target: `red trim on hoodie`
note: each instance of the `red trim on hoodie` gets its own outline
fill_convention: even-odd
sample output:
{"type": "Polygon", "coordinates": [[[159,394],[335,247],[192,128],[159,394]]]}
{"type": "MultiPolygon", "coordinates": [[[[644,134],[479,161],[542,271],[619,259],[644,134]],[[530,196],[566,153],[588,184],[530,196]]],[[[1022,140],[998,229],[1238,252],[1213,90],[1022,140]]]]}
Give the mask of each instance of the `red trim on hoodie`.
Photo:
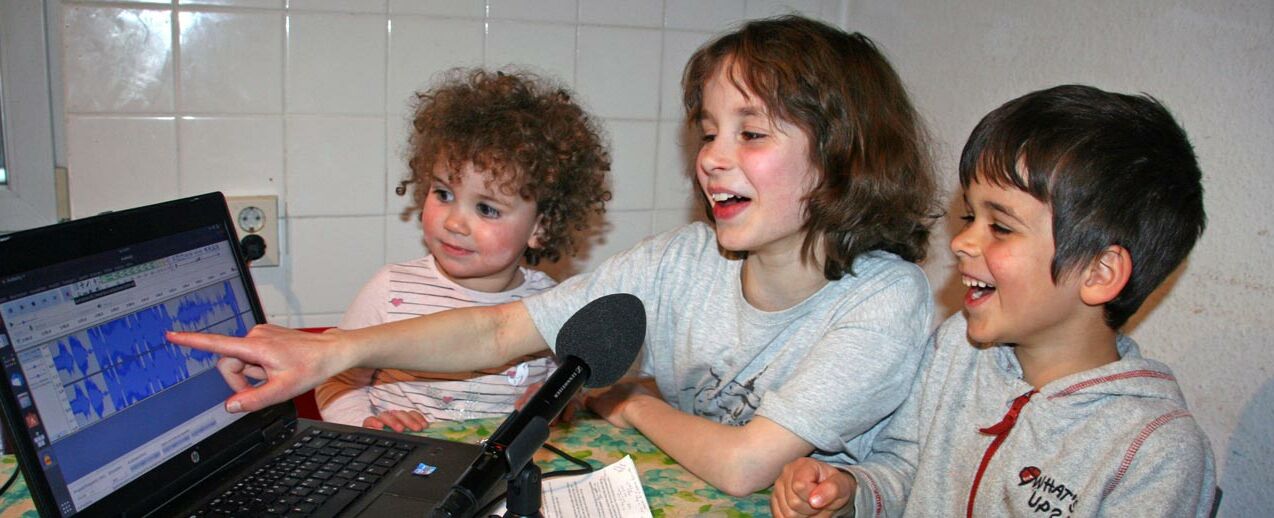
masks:
{"type": "Polygon", "coordinates": [[[1086,388],[1108,382],[1132,378],[1156,378],[1175,381],[1175,377],[1169,374],[1162,372],[1150,370],[1135,370],[1087,380],[1080,382],[1065,388],[1058,392],[1049,396],[1048,399],[1066,396],[1074,393],[1086,388]]]}
{"type": "Polygon", "coordinates": [[[1114,478],[1108,484],[1103,492],[1102,498],[1105,498],[1112,493],[1123,478],[1142,445],[1159,427],[1173,420],[1191,415],[1187,410],[1177,410],[1161,416],[1150,422],[1138,435],[1130,445],[1123,458],[1114,478]]]}
{"type": "MultiPolygon", "coordinates": [[[[883,496],[877,483],[873,478],[865,473],[859,473],[866,481],[872,496],[874,505],[873,516],[883,516],[884,508],[883,496]]],[[[856,505],[851,494],[850,506],[856,505]]],[[[856,480],[859,477],[855,476],[856,480]]]]}
{"type": "Polygon", "coordinates": [[[976,473],[971,487],[966,510],[966,516],[972,518],[976,495],[982,478],[992,457],[1004,441],[1015,424],[1018,417],[1023,408],[1039,390],[1032,390],[1014,399],[1010,408],[1001,421],[989,427],[978,429],[981,433],[994,435],[995,437],[985,452],[976,473]]]}

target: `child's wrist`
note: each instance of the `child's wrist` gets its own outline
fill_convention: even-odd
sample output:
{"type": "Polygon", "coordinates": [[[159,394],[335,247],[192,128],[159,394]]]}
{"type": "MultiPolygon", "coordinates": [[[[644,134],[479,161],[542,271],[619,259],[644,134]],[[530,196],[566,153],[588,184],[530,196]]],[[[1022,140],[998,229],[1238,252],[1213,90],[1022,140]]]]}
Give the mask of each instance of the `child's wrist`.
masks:
{"type": "Polygon", "coordinates": [[[854,474],[846,466],[832,465],[839,472],[838,475],[844,477],[847,489],[847,495],[848,499],[844,506],[833,513],[833,518],[854,518],[856,514],[856,509],[855,505],[857,488],[858,484],[854,474]]]}
{"type": "Polygon", "coordinates": [[[333,340],[328,345],[331,357],[335,359],[343,366],[338,372],[345,372],[346,370],[363,367],[371,360],[372,353],[376,352],[374,348],[359,346],[359,342],[365,333],[334,329],[324,332],[324,336],[333,340]]]}
{"type": "Polygon", "coordinates": [[[646,394],[632,394],[621,408],[621,415],[631,426],[636,426],[636,422],[640,419],[640,415],[649,408],[651,404],[659,401],[658,399],[646,394]]]}

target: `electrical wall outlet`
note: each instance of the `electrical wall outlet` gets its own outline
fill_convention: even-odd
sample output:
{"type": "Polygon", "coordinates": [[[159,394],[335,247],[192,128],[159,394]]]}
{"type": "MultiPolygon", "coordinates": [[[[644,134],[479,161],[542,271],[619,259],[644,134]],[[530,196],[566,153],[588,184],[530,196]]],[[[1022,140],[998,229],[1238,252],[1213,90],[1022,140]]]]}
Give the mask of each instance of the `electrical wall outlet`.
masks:
{"type": "Polygon", "coordinates": [[[250,262],[251,267],[278,266],[280,261],[280,254],[278,197],[274,195],[266,196],[227,196],[227,203],[231,217],[235,223],[241,245],[248,236],[259,236],[265,245],[264,255],[250,262]]]}

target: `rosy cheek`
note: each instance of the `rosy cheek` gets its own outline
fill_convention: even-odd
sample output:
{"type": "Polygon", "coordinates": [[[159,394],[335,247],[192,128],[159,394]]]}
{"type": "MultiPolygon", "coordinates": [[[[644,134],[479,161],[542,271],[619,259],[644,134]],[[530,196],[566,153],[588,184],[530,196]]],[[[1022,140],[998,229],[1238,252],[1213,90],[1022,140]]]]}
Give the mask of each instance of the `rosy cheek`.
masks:
{"type": "Polygon", "coordinates": [[[421,219],[420,223],[423,231],[426,235],[435,235],[440,233],[444,225],[445,214],[433,211],[426,207],[421,213],[421,219]]]}
{"type": "Polygon", "coordinates": [[[514,239],[515,235],[513,229],[503,227],[493,229],[489,228],[485,229],[480,233],[482,240],[490,243],[494,243],[504,248],[510,248],[518,246],[514,239]]]}
{"type": "Polygon", "coordinates": [[[1003,271],[1007,265],[1011,264],[1016,260],[1013,253],[998,248],[994,246],[988,246],[983,249],[983,259],[991,276],[996,276],[1003,271]]]}

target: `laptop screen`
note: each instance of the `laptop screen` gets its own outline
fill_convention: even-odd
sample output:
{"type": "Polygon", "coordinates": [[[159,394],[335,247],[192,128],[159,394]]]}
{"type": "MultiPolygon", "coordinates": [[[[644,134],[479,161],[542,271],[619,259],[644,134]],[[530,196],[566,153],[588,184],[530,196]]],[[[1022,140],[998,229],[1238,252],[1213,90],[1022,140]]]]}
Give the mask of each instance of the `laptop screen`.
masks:
{"type": "Polygon", "coordinates": [[[209,224],[160,236],[146,235],[137,243],[122,237],[115,247],[18,272],[0,273],[0,362],[25,428],[14,434],[32,445],[53,501],[64,516],[74,515],[241,418],[224,410],[223,401],[232,393],[216,369],[215,355],[176,346],[164,340],[166,330],[196,331],[241,336],[257,323],[254,295],[246,285],[231,237],[223,224],[209,224]]]}

